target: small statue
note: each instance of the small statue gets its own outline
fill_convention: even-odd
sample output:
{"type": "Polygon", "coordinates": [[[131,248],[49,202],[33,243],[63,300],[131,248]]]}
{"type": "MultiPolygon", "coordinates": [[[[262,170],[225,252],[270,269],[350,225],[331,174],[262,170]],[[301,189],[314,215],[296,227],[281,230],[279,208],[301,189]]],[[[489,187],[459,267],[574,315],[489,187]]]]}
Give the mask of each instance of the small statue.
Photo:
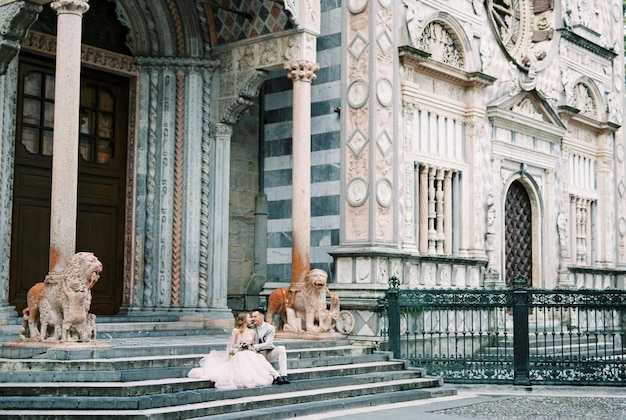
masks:
{"type": "Polygon", "coordinates": [[[284,331],[330,332],[335,326],[340,309],[338,296],[327,288],[327,273],[320,269],[314,269],[309,271],[303,283],[294,285],[288,288],[280,288],[273,291],[269,296],[267,315],[267,322],[272,323],[274,315],[279,314],[284,331]],[[327,307],[326,299],[328,294],[330,298],[330,308],[327,307]]]}
{"type": "Polygon", "coordinates": [[[74,255],[61,273],[49,273],[45,278],[44,282],[37,283],[30,289],[27,295],[27,307],[23,311],[23,322],[20,334],[22,340],[34,339],[44,341],[71,342],[69,341],[88,342],[95,338],[95,315],[89,312],[92,298],[91,290],[98,280],[102,269],[102,264],[93,253],[85,252],[79,252],[74,255]]]}

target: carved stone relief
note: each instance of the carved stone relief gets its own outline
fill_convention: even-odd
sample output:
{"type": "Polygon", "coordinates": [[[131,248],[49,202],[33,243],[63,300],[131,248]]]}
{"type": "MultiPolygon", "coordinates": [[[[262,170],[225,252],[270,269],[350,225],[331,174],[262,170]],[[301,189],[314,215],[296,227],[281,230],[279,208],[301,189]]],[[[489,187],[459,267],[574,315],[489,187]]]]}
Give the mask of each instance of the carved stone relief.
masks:
{"type": "Polygon", "coordinates": [[[597,119],[597,107],[594,100],[589,88],[582,83],[577,83],[572,90],[572,96],[571,100],[570,105],[579,110],[581,115],[585,115],[595,119],[597,119]]]}
{"type": "Polygon", "coordinates": [[[465,66],[465,61],[464,52],[461,46],[461,43],[457,36],[451,31],[442,22],[431,22],[424,29],[416,47],[431,54],[432,59],[436,60],[455,67],[463,69],[465,66]]]}
{"type": "Polygon", "coordinates": [[[513,2],[509,0],[486,0],[485,5],[488,11],[489,21],[495,36],[503,50],[516,65],[527,71],[534,65],[534,71],[539,71],[547,67],[556,45],[554,41],[557,35],[556,28],[556,16],[560,5],[549,1],[521,0],[513,2]]]}
{"type": "Polygon", "coordinates": [[[372,276],[371,275],[371,258],[367,257],[356,257],[356,283],[371,283],[372,276]]]}

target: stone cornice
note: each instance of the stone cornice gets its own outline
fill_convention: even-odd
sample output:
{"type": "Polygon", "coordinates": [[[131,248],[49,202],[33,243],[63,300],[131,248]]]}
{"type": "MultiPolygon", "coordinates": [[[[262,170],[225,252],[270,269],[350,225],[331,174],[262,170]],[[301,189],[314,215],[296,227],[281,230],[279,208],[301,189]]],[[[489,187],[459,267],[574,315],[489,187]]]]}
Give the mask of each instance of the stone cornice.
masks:
{"type": "Polygon", "coordinates": [[[581,111],[571,106],[564,105],[558,107],[558,112],[561,119],[568,122],[568,123],[595,133],[600,134],[608,132],[616,132],[621,126],[615,123],[609,121],[605,122],[595,120],[585,115],[580,114],[581,111]]]}
{"type": "Polygon", "coordinates": [[[434,60],[430,58],[431,54],[408,45],[398,47],[400,61],[403,66],[412,66],[419,70],[420,72],[450,83],[467,88],[483,88],[493,84],[497,78],[481,72],[468,72],[463,70],[434,60]]]}
{"type": "Polygon", "coordinates": [[[545,139],[553,142],[560,141],[565,133],[565,129],[548,122],[542,121],[523,115],[516,111],[503,109],[495,107],[488,107],[487,111],[487,115],[491,122],[494,126],[545,139]]]}
{"type": "Polygon", "coordinates": [[[617,57],[617,53],[602,46],[594,42],[571,30],[564,28],[559,29],[563,38],[605,59],[612,60],[617,57]]]}

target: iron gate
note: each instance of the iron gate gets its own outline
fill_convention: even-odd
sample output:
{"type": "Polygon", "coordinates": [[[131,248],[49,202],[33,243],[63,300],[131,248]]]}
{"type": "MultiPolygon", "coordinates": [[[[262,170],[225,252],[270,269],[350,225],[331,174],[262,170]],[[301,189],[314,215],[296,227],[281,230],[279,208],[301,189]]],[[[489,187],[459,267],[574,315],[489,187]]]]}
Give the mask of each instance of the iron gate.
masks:
{"type": "Polygon", "coordinates": [[[512,289],[400,289],[398,278],[392,278],[382,306],[386,322],[382,332],[389,349],[396,358],[409,360],[412,365],[425,368],[430,375],[440,376],[450,383],[501,383],[526,385],[537,384],[553,384],[624,385],[626,381],[626,347],[624,326],[626,322],[626,290],[540,290],[527,287],[527,279],[520,274],[514,280],[512,289]]]}

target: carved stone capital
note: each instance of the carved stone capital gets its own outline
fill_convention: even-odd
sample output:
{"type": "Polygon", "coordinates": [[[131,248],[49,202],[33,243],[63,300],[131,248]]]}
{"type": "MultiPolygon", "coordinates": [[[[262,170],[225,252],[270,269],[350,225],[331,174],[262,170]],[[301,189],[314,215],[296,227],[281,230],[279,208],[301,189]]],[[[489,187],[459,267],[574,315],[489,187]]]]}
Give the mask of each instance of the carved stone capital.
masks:
{"type": "Polygon", "coordinates": [[[219,137],[231,139],[230,138],[232,135],[233,130],[233,126],[231,124],[223,123],[214,123],[210,125],[210,133],[211,137],[217,138],[219,137]]]}
{"type": "Polygon", "coordinates": [[[67,13],[78,14],[82,15],[89,10],[88,0],[56,0],[51,3],[51,8],[57,12],[57,14],[67,13]]]}
{"type": "Polygon", "coordinates": [[[289,72],[288,77],[290,79],[293,81],[298,81],[311,82],[317,78],[315,72],[320,68],[319,64],[303,60],[293,62],[284,64],[284,69],[289,72]]]}

